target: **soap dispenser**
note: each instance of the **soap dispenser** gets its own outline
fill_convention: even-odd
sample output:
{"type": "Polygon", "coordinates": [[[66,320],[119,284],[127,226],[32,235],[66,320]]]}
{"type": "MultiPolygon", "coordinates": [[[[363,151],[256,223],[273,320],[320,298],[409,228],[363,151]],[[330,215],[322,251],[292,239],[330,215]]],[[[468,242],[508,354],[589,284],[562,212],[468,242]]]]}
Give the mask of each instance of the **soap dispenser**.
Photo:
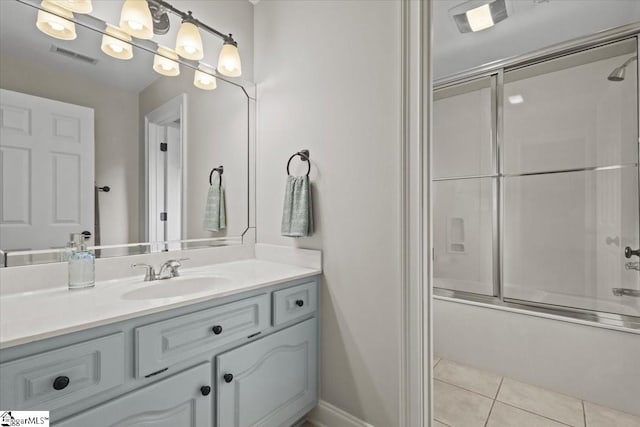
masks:
{"type": "Polygon", "coordinates": [[[87,288],[95,286],[95,255],[87,250],[84,234],[78,233],[72,233],[70,242],[71,250],[68,260],[68,270],[69,276],[68,285],[69,289],[87,288]]]}

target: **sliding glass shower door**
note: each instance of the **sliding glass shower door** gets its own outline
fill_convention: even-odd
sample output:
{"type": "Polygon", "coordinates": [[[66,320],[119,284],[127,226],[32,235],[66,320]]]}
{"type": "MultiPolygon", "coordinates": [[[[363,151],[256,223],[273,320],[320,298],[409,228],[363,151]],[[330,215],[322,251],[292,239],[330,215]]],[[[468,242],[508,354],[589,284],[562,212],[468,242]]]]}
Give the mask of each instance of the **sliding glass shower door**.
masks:
{"type": "Polygon", "coordinates": [[[625,257],[625,253],[640,248],[638,102],[637,41],[636,37],[512,69],[499,70],[493,75],[439,89],[434,96],[434,282],[436,287],[464,293],[478,294],[501,301],[640,316],[640,274],[637,256],[625,257]]]}

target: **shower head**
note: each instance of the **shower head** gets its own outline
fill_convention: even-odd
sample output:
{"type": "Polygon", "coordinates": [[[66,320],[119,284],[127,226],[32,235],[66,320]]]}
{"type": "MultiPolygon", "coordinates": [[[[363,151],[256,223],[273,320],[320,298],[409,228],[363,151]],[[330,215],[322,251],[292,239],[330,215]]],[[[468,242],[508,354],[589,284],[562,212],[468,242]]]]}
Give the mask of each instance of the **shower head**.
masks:
{"type": "Polygon", "coordinates": [[[634,60],[637,60],[637,56],[633,56],[626,61],[621,66],[617,67],[612,71],[608,77],[608,80],[616,82],[623,81],[625,78],[626,67],[634,60]]]}

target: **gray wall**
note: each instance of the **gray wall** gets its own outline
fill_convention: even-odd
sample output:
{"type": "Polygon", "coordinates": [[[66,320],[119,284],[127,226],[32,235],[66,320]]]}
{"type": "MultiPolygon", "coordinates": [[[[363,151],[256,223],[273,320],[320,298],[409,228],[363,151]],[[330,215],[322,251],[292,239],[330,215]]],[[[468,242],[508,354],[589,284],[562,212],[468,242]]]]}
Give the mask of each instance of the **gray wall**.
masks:
{"type": "MultiPolygon", "coordinates": [[[[258,85],[257,226],[259,242],[324,250],[324,278],[321,289],[321,399],[379,427],[397,426],[399,421],[400,335],[400,215],[399,178],[401,89],[400,84],[400,1],[277,1],[263,0],[255,6],[255,51],[256,81],[258,85]],[[303,148],[310,149],[317,230],[313,237],[294,240],[280,236],[286,161],[291,154],[303,148]]],[[[292,173],[306,173],[306,166],[297,160],[292,163],[292,173]]]]}

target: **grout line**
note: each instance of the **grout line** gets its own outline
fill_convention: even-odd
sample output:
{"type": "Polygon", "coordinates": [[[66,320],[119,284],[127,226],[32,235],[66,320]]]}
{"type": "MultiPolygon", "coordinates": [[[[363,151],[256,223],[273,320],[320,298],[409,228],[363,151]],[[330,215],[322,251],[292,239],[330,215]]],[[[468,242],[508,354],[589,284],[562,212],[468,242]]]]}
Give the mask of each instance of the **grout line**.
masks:
{"type": "Polygon", "coordinates": [[[581,400],[582,407],[583,411],[583,414],[584,426],[587,427],[586,415],[586,411],[585,404],[584,400],[581,400]]]}
{"type": "Polygon", "coordinates": [[[487,427],[489,420],[491,416],[492,411],[494,407],[496,401],[495,398],[492,402],[489,413],[488,414],[484,424],[484,427],[487,427]]]}
{"type": "Polygon", "coordinates": [[[501,377],[500,383],[497,390],[495,395],[494,397],[494,401],[496,400],[498,396],[505,377],[501,377]]]}
{"type": "Polygon", "coordinates": [[[434,365],[433,363],[433,368],[434,368],[443,360],[442,358],[438,358],[438,360],[434,365]]]}
{"type": "Polygon", "coordinates": [[[495,400],[495,398],[482,394],[472,390],[468,389],[457,384],[452,383],[441,379],[433,377],[434,381],[438,381],[465,391],[470,392],[479,396],[486,398],[486,399],[495,400]]]}
{"type": "Polygon", "coordinates": [[[572,427],[576,427],[559,420],[551,418],[547,416],[534,412],[530,410],[519,407],[512,404],[501,401],[498,400],[499,403],[515,408],[533,415],[535,415],[546,419],[562,425],[572,427]]]}
{"type": "Polygon", "coordinates": [[[434,417],[433,420],[434,420],[448,427],[452,427],[450,425],[434,417]]]}

